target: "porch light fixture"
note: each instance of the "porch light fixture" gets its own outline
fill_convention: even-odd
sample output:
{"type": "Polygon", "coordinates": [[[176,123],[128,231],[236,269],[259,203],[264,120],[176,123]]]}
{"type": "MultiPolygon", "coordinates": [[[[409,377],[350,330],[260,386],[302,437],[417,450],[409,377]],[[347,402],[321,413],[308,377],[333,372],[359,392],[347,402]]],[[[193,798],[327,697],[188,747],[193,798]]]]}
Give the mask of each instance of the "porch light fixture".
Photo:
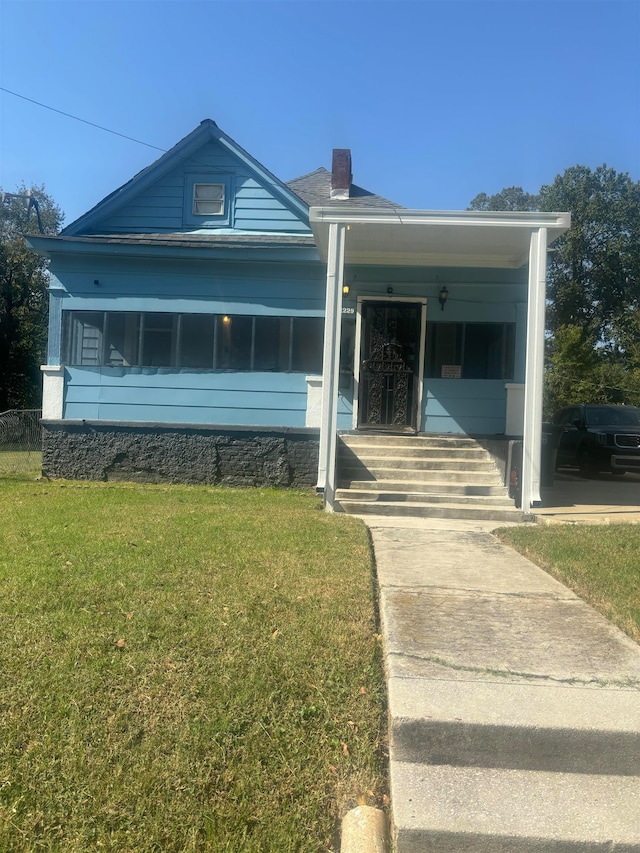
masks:
{"type": "Polygon", "coordinates": [[[447,286],[443,286],[439,294],[439,300],[441,307],[442,312],[448,298],[449,293],[446,287],[447,286]]]}
{"type": "Polygon", "coordinates": [[[230,325],[231,319],[228,315],[224,315],[222,318],[222,320],[223,324],[228,325],[229,323],[230,325]]]}
{"type": "Polygon", "coordinates": [[[350,288],[348,284],[345,284],[343,287],[342,291],[344,296],[348,296],[349,292],[350,292],[350,288]]]}

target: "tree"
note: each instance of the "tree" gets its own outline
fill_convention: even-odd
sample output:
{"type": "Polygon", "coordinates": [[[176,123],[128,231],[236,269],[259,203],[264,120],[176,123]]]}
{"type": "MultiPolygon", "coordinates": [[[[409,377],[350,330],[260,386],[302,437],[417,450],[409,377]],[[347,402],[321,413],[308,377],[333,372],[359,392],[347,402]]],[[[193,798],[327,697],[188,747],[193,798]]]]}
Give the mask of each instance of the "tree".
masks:
{"type": "Polygon", "coordinates": [[[546,362],[544,397],[544,410],[549,417],[561,407],[587,401],[593,403],[640,405],[640,371],[627,367],[596,344],[593,332],[574,325],[558,327],[550,344],[546,362]]]}
{"type": "MultiPolygon", "coordinates": [[[[13,193],[7,193],[0,206],[0,412],[12,408],[36,408],[40,406],[41,396],[40,366],[43,362],[46,349],[48,298],[47,290],[48,282],[46,261],[26,246],[25,235],[39,232],[38,218],[32,205],[24,198],[30,192],[23,184],[13,193]]],[[[31,187],[30,194],[37,204],[44,234],[55,234],[59,232],[64,217],[59,207],[42,187],[31,187]]]]}
{"type": "Polygon", "coordinates": [[[602,164],[594,171],[578,164],[557,176],[551,185],[541,187],[541,210],[569,210],[572,215],[571,229],[557,241],[549,260],[549,301],[548,324],[552,333],[561,326],[575,325],[594,335],[597,343],[625,362],[629,343],[630,318],[637,317],[640,310],[640,182],[633,182],[627,173],[618,173],[602,164]]]}
{"type": "Polygon", "coordinates": [[[478,194],[471,202],[469,208],[471,210],[484,211],[534,211],[539,210],[540,199],[539,195],[530,194],[526,192],[520,187],[514,187],[505,188],[495,195],[489,196],[485,193],[478,194]]]}
{"type": "Polygon", "coordinates": [[[527,194],[519,187],[509,187],[492,196],[481,193],[471,201],[471,210],[518,210],[571,211],[572,223],[570,230],[556,241],[550,253],[548,266],[547,349],[547,384],[545,396],[547,415],[558,406],[586,400],[601,402],[639,402],[640,378],[640,183],[604,165],[593,170],[580,164],[567,169],[550,184],[542,186],[538,195],[527,194]]]}

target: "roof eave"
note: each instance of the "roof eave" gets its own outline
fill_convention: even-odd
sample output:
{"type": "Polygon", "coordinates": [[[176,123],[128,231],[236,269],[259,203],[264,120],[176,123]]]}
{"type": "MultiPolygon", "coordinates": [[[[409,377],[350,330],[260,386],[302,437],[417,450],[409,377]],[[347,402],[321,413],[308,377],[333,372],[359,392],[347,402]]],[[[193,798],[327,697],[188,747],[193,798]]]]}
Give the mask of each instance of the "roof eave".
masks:
{"type": "Polygon", "coordinates": [[[310,207],[310,223],[321,258],[327,260],[329,225],[344,224],[350,232],[346,244],[346,262],[351,263],[377,265],[470,266],[504,268],[518,268],[528,261],[529,234],[542,228],[547,229],[547,244],[551,243],[570,227],[571,214],[562,212],[521,212],[443,211],[376,208],[356,209],[347,205],[331,205],[310,207]],[[443,250],[437,235],[450,236],[455,234],[455,249],[443,250]],[[366,245],[366,240],[359,240],[352,230],[355,225],[360,235],[376,231],[375,245],[366,245]],[[479,229],[489,229],[483,246],[478,248],[479,229]],[[396,244],[402,228],[402,251],[396,244]]]}
{"type": "Polygon", "coordinates": [[[240,245],[232,246],[217,245],[211,246],[201,245],[156,245],[152,244],[111,241],[107,242],[97,241],[90,238],[56,237],[45,237],[29,236],[27,240],[28,245],[44,257],[53,260],[57,257],[76,255],[99,257],[124,257],[152,258],[217,259],[247,261],[293,261],[318,263],[320,259],[315,246],[303,245],[240,245]]]}

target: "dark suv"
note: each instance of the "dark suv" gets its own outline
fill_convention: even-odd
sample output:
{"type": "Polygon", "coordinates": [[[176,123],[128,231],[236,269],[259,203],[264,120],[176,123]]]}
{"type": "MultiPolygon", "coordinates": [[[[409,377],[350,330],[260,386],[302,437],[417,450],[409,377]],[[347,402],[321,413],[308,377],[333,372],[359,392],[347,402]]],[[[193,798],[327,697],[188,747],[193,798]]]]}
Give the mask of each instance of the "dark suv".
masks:
{"type": "Polygon", "coordinates": [[[616,474],[623,474],[628,471],[640,473],[640,409],[633,406],[589,404],[581,404],[564,408],[554,415],[552,424],[566,428],[561,436],[557,456],[557,465],[578,466],[583,477],[588,478],[600,471],[616,474]]]}

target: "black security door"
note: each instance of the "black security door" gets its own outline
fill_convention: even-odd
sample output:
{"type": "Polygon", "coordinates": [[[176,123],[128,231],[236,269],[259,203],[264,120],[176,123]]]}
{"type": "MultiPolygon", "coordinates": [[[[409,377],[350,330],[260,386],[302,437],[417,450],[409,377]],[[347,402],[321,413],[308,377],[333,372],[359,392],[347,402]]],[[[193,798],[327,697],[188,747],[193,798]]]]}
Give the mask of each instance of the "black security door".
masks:
{"type": "Polygon", "coordinates": [[[417,420],[416,403],[416,388],[420,340],[421,308],[419,303],[374,301],[362,303],[361,359],[359,410],[359,426],[363,428],[383,429],[397,431],[415,429],[417,420]]]}

